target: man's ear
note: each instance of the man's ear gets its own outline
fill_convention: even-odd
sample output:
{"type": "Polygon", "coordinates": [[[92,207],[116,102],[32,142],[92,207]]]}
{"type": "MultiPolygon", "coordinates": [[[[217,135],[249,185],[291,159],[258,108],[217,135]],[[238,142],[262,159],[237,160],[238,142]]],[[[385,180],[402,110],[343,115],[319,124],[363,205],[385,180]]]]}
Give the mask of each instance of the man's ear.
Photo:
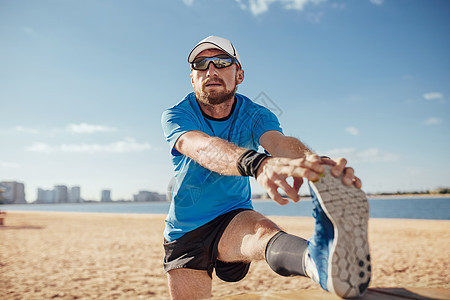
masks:
{"type": "Polygon", "coordinates": [[[244,78],[244,71],[243,69],[239,69],[237,70],[236,79],[236,84],[239,84],[243,82],[244,78]]]}
{"type": "Polygon", "coordinates": [[[192,68],[190,73],[191,83],[194,88],[194,80],[193,79],[192,68]]]}

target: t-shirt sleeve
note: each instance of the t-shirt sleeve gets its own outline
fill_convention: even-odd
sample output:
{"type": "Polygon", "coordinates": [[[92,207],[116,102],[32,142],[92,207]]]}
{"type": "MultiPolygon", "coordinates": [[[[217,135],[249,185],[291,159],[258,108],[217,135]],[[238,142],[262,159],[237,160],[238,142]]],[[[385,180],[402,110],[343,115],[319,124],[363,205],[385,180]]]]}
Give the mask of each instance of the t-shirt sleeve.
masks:
{"type": "Polygon", "coordinates": [[[283,132],[278,119],[276,115],[267,108],[264,107],[257,111],[259,112],[256,115],[255,121],[253,129],[253,138],[256,143],[259,144],[259,139],[265,132],[274,130],[283,133],[283,132]]]}
{"type": "Polygon", "coordinates": [[[181,135],[187,132],[195,130],[199,130],[198,124],[195,120],[195,117],[190,113],[181,109],[173,107],[163,112],[161,119],[162,126],[165,137],[170,146],[171,151],[172,155],[176,156],[183,155],[175,149],[175,144],[181,135]]]}

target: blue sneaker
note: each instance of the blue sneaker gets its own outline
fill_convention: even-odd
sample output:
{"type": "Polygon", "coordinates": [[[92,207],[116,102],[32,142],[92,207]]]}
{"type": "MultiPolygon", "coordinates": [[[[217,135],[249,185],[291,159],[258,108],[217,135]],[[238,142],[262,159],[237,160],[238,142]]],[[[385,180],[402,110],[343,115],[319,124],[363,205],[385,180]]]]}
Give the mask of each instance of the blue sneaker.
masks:
{"type": "Polygon", "coordinates": [[[308,253],[305,257],[305,263],[307,275],[320,284],[322,288],[343,298],[359,297],[367,290],[371,276],[371,264],[367,233],[369,214],[369,206],[365,193],[356,187],[347,187],[342,182],[342,177],[336,178],[330,174],[331,166],[325,166],[325,176],[320,178],[317,182],[309,182],[314,205],[313,214],[315,221],[315,232],[313,236],[308,242],[308,253]]]}

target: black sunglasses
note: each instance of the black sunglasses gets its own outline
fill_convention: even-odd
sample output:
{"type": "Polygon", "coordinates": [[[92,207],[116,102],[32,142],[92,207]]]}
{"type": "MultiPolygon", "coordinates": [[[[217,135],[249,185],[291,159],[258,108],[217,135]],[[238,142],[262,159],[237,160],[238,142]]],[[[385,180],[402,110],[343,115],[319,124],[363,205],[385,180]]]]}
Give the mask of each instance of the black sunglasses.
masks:
{"type": "Polygon", "coordinates": [[[194,60],[191,64],[192,68],[195,70],[203,71],[208,69],[211,62],[213,63],[215,67],[219,69],[228,67],[237,62],[237,60],[236,59],[225,54],[215,56],[211,57],[199,57],[194,60]]]}

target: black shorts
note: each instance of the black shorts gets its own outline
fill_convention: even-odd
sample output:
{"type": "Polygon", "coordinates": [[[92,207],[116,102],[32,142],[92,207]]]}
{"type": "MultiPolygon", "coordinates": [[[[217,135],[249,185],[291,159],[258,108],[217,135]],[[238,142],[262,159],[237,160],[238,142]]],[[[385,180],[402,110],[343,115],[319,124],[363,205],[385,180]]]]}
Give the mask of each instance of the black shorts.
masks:
{"type": "Polygon", "coordinates": [[[248,272],[251,263],[241,262],[237,262],[229,263],[223,262],[217,259],[218,253],[218,245],[221,237],[226,228],[233,218],[239,213],[250,209],[237,209],[224,214],[218,217],[206,224],[192,231],[187,233],[177,240],[170,242],[164,241],[165,254],[164,263],[164,269],[166,273],[173,269],[184,268],[199,270],[206,270],[211,279],[214,268],[216,271],[216,275],[221,279],[228,282],[235,282],[244,278],[248,272]]]}

